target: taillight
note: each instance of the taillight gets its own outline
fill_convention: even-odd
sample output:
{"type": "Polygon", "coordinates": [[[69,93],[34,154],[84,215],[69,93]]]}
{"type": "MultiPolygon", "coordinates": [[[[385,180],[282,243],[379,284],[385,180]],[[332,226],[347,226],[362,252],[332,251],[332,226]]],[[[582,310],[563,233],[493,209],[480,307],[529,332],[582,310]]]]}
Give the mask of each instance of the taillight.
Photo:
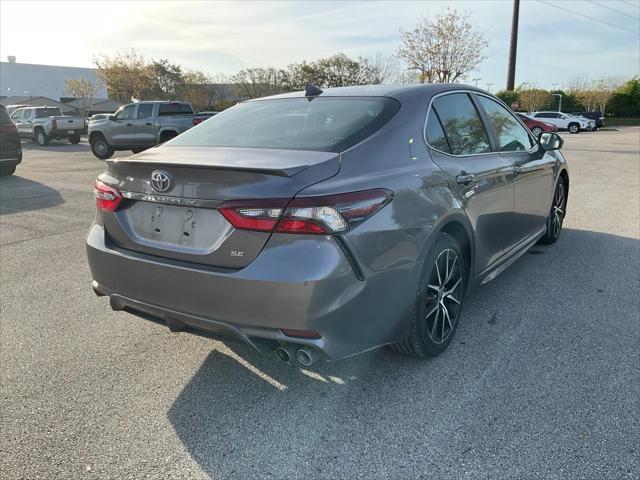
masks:
{"type": "Polygon", "coordinates": [[[54,118],[51,119],[52,127],[53,129],[57,129],[57,120],[54,118]]]}
{"type": "Polygon", "coordinates": [[[203,122],[202,118],[194,118],[192,121],[192,125],[195,126],[203,122]]]}
{"type": "Polygon", "coordinates": [[[390,190],[378,189],[317,197],[308,197],[296,198],[290,201],[284,200],[238,201],[228,202],[219,207],[221,214],[236,228],[240,229],[284,233],[317,234],[325,234],[340,233],[371,216],[387,204],[393,198],[393,194],[390,190]]]}
{"type": "Polygon", "coordinates": [[[112,212],[116,211],[123,198],[120,194],[118,190],[96,179],[93,186],[93,190],[96,200],[96,207],[103,212],[112,212]]]}

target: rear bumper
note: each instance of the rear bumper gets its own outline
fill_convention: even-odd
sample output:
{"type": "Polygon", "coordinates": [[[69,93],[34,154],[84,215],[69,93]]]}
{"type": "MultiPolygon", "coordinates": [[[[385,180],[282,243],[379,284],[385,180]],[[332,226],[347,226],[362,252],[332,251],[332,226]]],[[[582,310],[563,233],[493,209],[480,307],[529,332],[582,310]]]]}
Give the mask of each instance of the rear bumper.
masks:
{"type": "Polygon", "coordinates": [[[49,137],[58,138],[66,138],[71,135],[82,135],[83,131],[83,128],[73,128],[69,129],[51,129],[48,134],[49,137]],[[74,133],[68,133],[72,131],[74,133]]]}
{"type": "Polygon", "coordinates": [[[291,235],[274,235],[262,252],[250,265],[240,270],[220,269],[170,261],[148,255],[117,249],[110,244],[101,225],[93,225],[87,239],[87,253],[96,292],[109,297],[113,309],[127,311],[167,325],[175,330],[186,330],[218,338],[240,340],[262,351],[279,342],[288,342],[309,346],[323,353],[326,358],[334,360],[405,338],[409,330],[408,317],[417,282],[416,263],[380,272],[365,272],[365,279],[359,281],[342,250],[330,236],[296,236],[294,243],[291,235]],[[321,333],[319,340],[285,336],[281,329],[312,330],[321,333]]]}

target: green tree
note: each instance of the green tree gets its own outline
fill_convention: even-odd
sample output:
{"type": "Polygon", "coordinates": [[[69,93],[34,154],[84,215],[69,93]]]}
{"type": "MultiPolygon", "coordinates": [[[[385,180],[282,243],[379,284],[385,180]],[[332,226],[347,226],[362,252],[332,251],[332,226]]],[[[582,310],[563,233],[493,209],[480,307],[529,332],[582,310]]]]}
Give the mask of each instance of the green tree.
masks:
{"type": "Polygon", "coordinates": [[[94,59],[98,72],[98,76],[105,83],[109,97],[124,103],[129,102],[134,98],[140,99],[144,90],[150,85],[150,71],[148,67],[148,63],[142,56],[137,54],[134,50],[127,51],[119,53],[112,57],[105,55],[101,55],[94,59]]]}
{"type": "Polygon", "coordinates": [[[143,99],[148,100],[176,100],[183,87],[185,82],[181,66],[176,64],[171,63],[164,58],[159,60],[154,60],[146,67],[148,71],[148,84],[141,94],[143,99]]]}
{"type": "Polygon", "coordinates": [[[519,96],[518,92],[516,91],[503,90],[496,92],[496,94],[494,94],[509,106],[514,102],[518,102],[519,96]]]}

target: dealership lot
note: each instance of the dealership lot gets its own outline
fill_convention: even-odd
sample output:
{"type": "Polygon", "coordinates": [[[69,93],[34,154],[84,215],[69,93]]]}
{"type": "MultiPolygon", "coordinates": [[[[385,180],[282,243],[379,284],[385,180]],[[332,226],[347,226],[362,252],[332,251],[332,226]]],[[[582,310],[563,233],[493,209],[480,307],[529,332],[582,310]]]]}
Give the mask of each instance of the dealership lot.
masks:
{"type": "Polygon", "coordinates": [[[108,308],[107,300],[94,297],[84,253],[84,239],[95,210],[90,184],[105,166],[91,154],[88,145],[54,142],[46,148],[24,143],[24,161],[13,177],[0,179],[0,341],[1,391],[0,473],[3,478],[433,478],[639,478],[640,385],[638,273],[640,269],[640,128],[632,128],[564,136],[571,177],[570,198],[564,232],[556,246],[537,246],[498,278],[470,295],[454,343],[440,358],[421,362],[383,349],[331,364],[319,364],[307,369],[289,367],[245,348],[178,333],[108,308]]]}

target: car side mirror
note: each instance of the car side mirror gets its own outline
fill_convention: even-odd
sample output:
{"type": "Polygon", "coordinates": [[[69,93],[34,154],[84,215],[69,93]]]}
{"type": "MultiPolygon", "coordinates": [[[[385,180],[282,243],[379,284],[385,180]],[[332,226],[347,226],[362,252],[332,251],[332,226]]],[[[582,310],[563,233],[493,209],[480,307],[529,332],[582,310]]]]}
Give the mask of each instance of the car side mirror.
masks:
{"type": "Polygon", "coordinates": [[[547,132],[543,132],[540,136],[538,142],[542,149],[546,151],[554,150],[558,150],[562,148],[564,141],[557,133],[547,132]]]}
{"type": "Polygon", "coordinates": [[[116,116],[114,115],[109,115],[108,118],[111,121],[116,121],[116,116]]]}

